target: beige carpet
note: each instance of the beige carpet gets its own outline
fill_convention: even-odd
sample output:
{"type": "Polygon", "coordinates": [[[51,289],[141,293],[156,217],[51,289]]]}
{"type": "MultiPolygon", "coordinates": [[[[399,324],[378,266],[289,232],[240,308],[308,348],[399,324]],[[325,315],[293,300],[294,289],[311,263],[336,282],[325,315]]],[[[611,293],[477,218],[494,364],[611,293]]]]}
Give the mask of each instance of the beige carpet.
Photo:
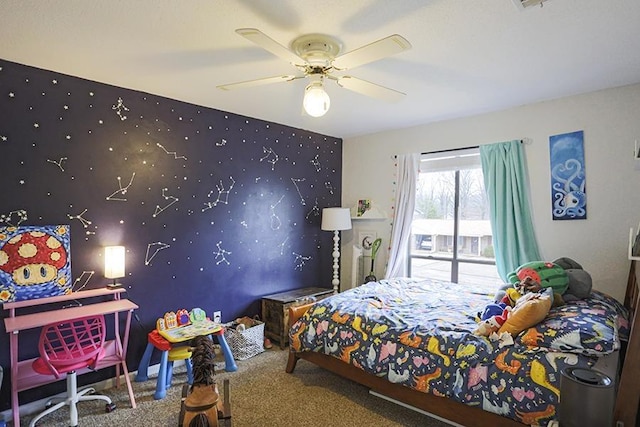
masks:
{"type": "MultiPolygon", "coordinates": [[[[277,427],[354,426],[401,426],[448,427],[445,423],[371,395],[366,388],[324,370],[306,361],[299,361],[293,375],[284,372],[288,353],[275,347],[246,361],[238,361],[238,371],[233,373],[219,372],[217,376],[220,389],[224,378],[230,379],[230,395],[233,427],[273,426],[277,427]]],[[[104,402],[83,402],[79,405],[80,411],[79,425],[83,427],[104,426],[178,426],[182,384],[187,381],[184,369],[177,368],[172,385],[163,400],[153,400],[156,382],[154,378],[142,383],[133,383],[138,408],[131,408],[125,386],[100,392],[110,396],[118,408],[112,413],[104,413],[104,402]]],[[[38,426],[68,426],[68,409],[64,408],[39,421],[38,426]]],[[[27,426],[30,418],[24,416],[20,425],[27,426]]]]}

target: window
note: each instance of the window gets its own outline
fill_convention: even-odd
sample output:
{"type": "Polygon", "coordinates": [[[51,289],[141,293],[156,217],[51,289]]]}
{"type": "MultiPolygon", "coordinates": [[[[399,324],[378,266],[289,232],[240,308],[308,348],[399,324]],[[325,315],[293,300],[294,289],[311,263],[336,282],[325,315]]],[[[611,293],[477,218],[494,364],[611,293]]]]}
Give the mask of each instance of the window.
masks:
{"type": "Polygon", "coordinates": [[[421,159],[420,172],[416,193],[416,205],[412,225],[412,235],[409,251],[409,276],[416,278],[431,278],[471,285],[479,283],[502,284],[496,268],[492,243],[492,233],[489,217],[489,206],[485,191],[479,152],[477,148],[424,154],[421,159]]]}

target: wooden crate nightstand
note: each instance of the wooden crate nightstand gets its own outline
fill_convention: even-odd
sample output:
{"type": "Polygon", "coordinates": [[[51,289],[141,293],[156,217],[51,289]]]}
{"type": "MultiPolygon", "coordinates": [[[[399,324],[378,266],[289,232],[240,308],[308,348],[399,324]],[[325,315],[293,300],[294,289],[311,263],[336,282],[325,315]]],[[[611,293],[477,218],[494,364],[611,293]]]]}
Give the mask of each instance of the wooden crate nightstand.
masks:
{"type": "Polygon", "coordinates": [[[313,300],[317,301],[325,298],[333,294],[333,290],[326,288],[310,287],[283,292],[262,297],[262,319],[265,324],[265,328],[264,332],[266,337],[276,340],[279,344],[282,350],[288,342],[288,308],[306,303],[313,300]]]}

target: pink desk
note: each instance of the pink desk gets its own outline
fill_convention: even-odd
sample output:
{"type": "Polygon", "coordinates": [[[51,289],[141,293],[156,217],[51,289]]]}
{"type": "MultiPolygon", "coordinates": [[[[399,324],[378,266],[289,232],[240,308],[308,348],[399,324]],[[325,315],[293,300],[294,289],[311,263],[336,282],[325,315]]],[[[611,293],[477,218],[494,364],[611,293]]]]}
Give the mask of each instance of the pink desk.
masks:
{"type": "MultiPolygon", "coordinates": [[[[18,336],[20,331],[34,328],[38,328],[51,323],[64,321],[91,315],[101,314],[105,315],[114,314],[114,338],[106,342],[104,355],[95,368],[100,369],[116,365],[116,387],[120,386],[120,370],[121,366],[127,386],[132,408],[136,408],[135,398],[133,392],[126,363],[126,355],[132,311],[139,306],[126,299],[121,299],[120,295],[125,289],[111,289],[103,288],[71,293],[66,295],[16,302],[4,303],[3,308],[9,311],[9,317],[4,319],[5,329],[10,335],[11,384],[13,423],[15,427],[20,426],[18,392],[56,381],[55,377],[37,374],[32,368],[33,359],[27,360],[18,360],[18,336]],[[82,304],[84,305],[62,309],[48,309],[44,307],[37,313],[20,315],[16,313],[17,309],[67,301],[91,298],[109,295],[111,300],[104,302],[82,304]],[[120,334],[119,312],[127,312],[124,334],[120,334]]],[[[77,371],[79,375],[91,371],[87,368],[77,371]]]]}

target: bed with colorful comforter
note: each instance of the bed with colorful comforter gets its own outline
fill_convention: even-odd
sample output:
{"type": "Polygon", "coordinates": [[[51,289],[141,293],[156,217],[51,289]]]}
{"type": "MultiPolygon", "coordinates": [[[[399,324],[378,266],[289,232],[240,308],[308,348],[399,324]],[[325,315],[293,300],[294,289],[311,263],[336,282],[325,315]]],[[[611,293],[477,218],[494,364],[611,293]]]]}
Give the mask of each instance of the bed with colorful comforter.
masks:
{"type": "Polygon", "coordinates": [[[544,320],[515,337],[513,345],[503,345],[472,333],[477,327],[478,314],[491,300],[496,287],[468,286],[432,280],[395,279],[369,283],[322,300],[314,305],[290,328],[291,352],[318,352],[330,355],[371,374],[416,390],[452,399],[530,425],[547,425],[548,421],[557,419],[561,372],[564,367],[592,367],[598,359],[619,349],[621,335],[628,333],[626,309],[614,299],[595,290],[589,298],[553,308],[544,320]]]}

